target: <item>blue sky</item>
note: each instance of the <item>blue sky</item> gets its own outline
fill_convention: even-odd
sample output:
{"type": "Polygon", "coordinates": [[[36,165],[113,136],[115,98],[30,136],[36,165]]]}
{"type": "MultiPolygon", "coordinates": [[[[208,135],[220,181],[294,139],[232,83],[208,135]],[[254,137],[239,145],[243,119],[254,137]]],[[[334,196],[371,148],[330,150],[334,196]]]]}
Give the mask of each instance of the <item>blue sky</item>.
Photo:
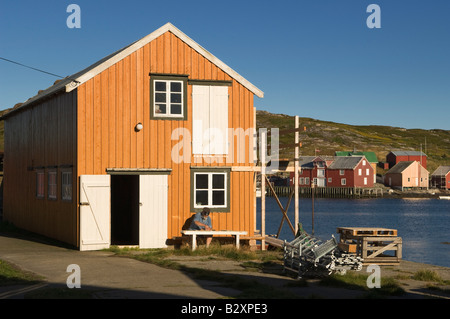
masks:
{"type": "MultiPolygon", "coordinates": [[[[145,36],[166,23],[170,22],[263,91],[266,96],[262,99],[255,97],[255,106],[260,110],[357,125],[388,125],[409,128],[450,129],[450,1],[446,0],[369,0],[276,1],[230,0],[225,2],[201,0],[146,1],[142,0],[115,1],[93,0],[60,0],[24,1],[3,0],[0,4],[0,57],[12,60],[62,76],[70,75],[86,67],[107,55],[145,36]],[[69,29],[66,24],[67,6],[73,2],[81,7],[81,29],[69,29]],[[367,6],[373,2],[381,7],[381,29],[369,29],[366,24],[367,6]]],[[[0,109],[10,108],[36,94],[38,90],[49,87],[58,78],[0,60],[0,109]]]]}

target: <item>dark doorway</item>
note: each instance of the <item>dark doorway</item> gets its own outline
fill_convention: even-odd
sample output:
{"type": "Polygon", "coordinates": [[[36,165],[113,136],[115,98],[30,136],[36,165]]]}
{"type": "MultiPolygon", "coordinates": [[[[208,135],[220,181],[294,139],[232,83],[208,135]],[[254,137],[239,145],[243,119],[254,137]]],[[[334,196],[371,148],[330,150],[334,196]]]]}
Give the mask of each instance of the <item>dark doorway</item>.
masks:
{"type": "Polygon", "coordinates": [[[139,175],[111,175],[111,245],[139,245],[139,175]]]}

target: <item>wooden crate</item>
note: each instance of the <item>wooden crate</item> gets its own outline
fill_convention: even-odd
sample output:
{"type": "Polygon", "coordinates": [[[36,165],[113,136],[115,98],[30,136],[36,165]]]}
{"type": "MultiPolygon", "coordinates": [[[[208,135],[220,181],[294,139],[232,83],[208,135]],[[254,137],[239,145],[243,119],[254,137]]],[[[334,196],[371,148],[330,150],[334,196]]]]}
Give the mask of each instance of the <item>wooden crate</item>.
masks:
{"type": "Polygon", "coordinates": [[[381,237],[377,236],[375,237],[362,237],[361,244],[361,256],[363,259],[363,265],[374,264],[389,264],[394,265],[399,263],[402,257],[402,237],[381,237]],[[393,255],[386,255],[387,252],[393,252],[393,255]]]}
{"type": "Polygon", "coordinates": [[[398,265],[402,257],[402,238],[397,236],[397,230],[393,229],[366,227],[339,227],[337,231],[340,235],[340,241],[338,245],[341,249],[349,253],[354,253],[358,256],[362,257],[364,265],[372,264],[393,265],[398,265]]]}

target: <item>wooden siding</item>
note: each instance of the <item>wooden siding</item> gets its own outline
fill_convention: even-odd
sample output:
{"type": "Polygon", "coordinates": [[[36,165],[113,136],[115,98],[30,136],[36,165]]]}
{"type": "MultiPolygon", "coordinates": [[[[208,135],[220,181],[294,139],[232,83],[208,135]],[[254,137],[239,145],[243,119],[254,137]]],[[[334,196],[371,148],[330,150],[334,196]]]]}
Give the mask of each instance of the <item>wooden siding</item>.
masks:
{"type": "MultiPolygon", "coordinates": [[[[253,93],[241,85],[170,32],[167,32],[78,87],[78,148],[77,152],[78,176],[86,174],[106,174],[106,168],[158,168],[172,169],[169,176],[168,211],[168,238],[179,236],[183,225],[192,214],[190,210],[190,170],[191,166],[253,166],[252,154],[245,154],[245,162],[238,164],[236,151],[232,162],[223,157],[200,159],[192,157],[190,163],[174,163],[171,158],[172,148],[180,141],[171,139],[172,132],[178,128],[185,128],[192,132],[192,86],[188,84],[188,113],[187,120],[150,120],[150,73],[177,74],[188,74],[190,79],[232,81],[229,91],[229,127],[245,129],[254,127],[253,93]],[[143,123],[143,129],[138,133],[134,129],[138,122],[143,123]]],[[[251,235],[254,229],[254,191],[253,172],[245,171],[231,171],[230,176],[231,198],[230,203],[231,209],[229,213],[213,213],[212,217],[214,229],[246,230],[251,235]]],[[[252,138],[246,137],[246,143],[251,143],[252,138]]],[[[240,145],[234,145],[236,150],[240,145]]]]}
{"type": "Polygon", "coordinates": [[[4,194],[4,219],[12,222],[18,227],[41,234],[72,244],[77,246],[77,213],[75,203],[76,192],[74,188],[72,202],[61,200],[61,169],[72,168],[73,185],[76,185],[76,167],[75,163],[76,141],[76,93],[69,93],[56,95],[25,110],[14,116],[7,118],[5,122],[4,194]],[[57,170],[57,200],[48,199],[48,170],[57,170]],[[36,172],[37,168],[45,172],[45,185],[44,198],[40,199],[36,198],[36,172]]]}

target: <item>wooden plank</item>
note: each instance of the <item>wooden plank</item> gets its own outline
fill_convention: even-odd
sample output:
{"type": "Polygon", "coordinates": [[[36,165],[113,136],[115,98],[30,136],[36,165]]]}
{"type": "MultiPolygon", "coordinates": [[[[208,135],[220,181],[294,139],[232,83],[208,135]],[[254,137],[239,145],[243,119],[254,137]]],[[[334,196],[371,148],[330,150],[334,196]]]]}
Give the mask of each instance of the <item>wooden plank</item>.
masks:
{"type": "Polygon", "coordinates": [[[141,86],[142,94],[142,106],[143,110],[142,119],[142,123],[144,127],[143,132],[143,167],[150,167],[150,123],[149,125],[150,117],[150,82],[148,74],[150,73],[150,45],[146,45],[143,49],[143,54],[142,77],[142,88],[141,86]]]}
{"type": "Polygon", "coordinates": [[[116,99],[116,120],[115,118],[116,126],[116,163],[115,163],[117,167],[123,167],[123,152],[124,154],[123,145],[123,129],[124,125],[123,120],[123,87],[123,61],[121,61],[117,64],[116,89],[117,87],[116,94],[117,94],[116,99]]]}
{"type": "Polygon", "coordinates": [[[390,236],[394,237],[397,236],[397,230],[395,229],[380,228],[374,227],[338,227],[337,229],[337,233],[339,233],[343,236],[347,236],[345,237],[351,236],[355,237],[356,236],[365,236],[363,237],[372,236],[390,236]]]}
{"type": "Polygon", "coordinates": [[[116,95],[115,91],[116,85],[116,73],[115,64],[109,68],[108,85],[108,103],[109,101],[108,110],[109,112],[108,117],[109,121],[108,126],[109,124],[108,139],[109,147],[108,151],[109,155],[108,166],[111,167],[115,167],[116,153],[115,148],[116,150],[116,142],[115,144],[116,136],[116,95]]]}
{"type": "Polygon", "coordinates": [[[143,135],[135,131],[135,127],[137,123],[137,52],[133,52],[130,56],[130,121],[129,125],[130,139],[130,167],[139,167],[137,163],[137,156],[138,152],[137,145],[137,141],[138,135],[143,135]]]}
{"type": "Polygon", "coordinates": [[[79,172],[84,172],[86,169],[86,83],[77,88],[78,94],[78,101],[77,126],[78,137],[75,139],[77,146],[77,153],[76,151],[77,159],[77,168],[79,172]]]}
{"type": "Polygon", "coordinates": [[[93,172],[93,142],[93,125],[92,121],[93,113],[93,96],[92,91],[93,81],[87,81],[86,84],[86,103],[85,108],[86,128],[85,133],[86,131],[85,147],[86,145],[84,152],[86,152],[86,157],[85,174],[92,174],[93,172]]]}
{"type": "Polygon", "coordinates": [[[284,244],[284,241],[280,239],[268,236],[265,236],[264,238],[266,243],[270,245],[275,247],[282,248],[284,244]]]}
{"type": "Polygon", "coordinates": [[[98,105],[101,111],[101,134],[100,138],[101,142],[101,159],[99,172],[104,172],[103,168],[108,166],[109,158],[109,123],[109,103],[108,96],[109,98],[108,85],[109,87],[108,69],[100,73],[101,87],[101,105],[98,105]]]}
{"type": "Polygon", "coordinates": [[[123,77],[122,81],[123,89],[122,95],[123,99],[123,120],[123,142],[122,146],[123,152],[123,167],[131,167],[131,132],[130,128],[131,118],[131,104],[130,100],[131,84],[131,60],[130,55],[123,60],[123,77]]]}
{"type": "Polygon", "coordinates": [[[92,107],[93,111],[91,119],[93,126],[93,130],[92,134],[93,140],[93,148],[92,150],[94,155],[93,158],[93,169],[92,174],[101,174],[101,168],[102,146],[102,118],[101,120],[102,114],[101,85],[101,76],[99,75],[93,78],[93,95],[94,99],[92,107]]]}

